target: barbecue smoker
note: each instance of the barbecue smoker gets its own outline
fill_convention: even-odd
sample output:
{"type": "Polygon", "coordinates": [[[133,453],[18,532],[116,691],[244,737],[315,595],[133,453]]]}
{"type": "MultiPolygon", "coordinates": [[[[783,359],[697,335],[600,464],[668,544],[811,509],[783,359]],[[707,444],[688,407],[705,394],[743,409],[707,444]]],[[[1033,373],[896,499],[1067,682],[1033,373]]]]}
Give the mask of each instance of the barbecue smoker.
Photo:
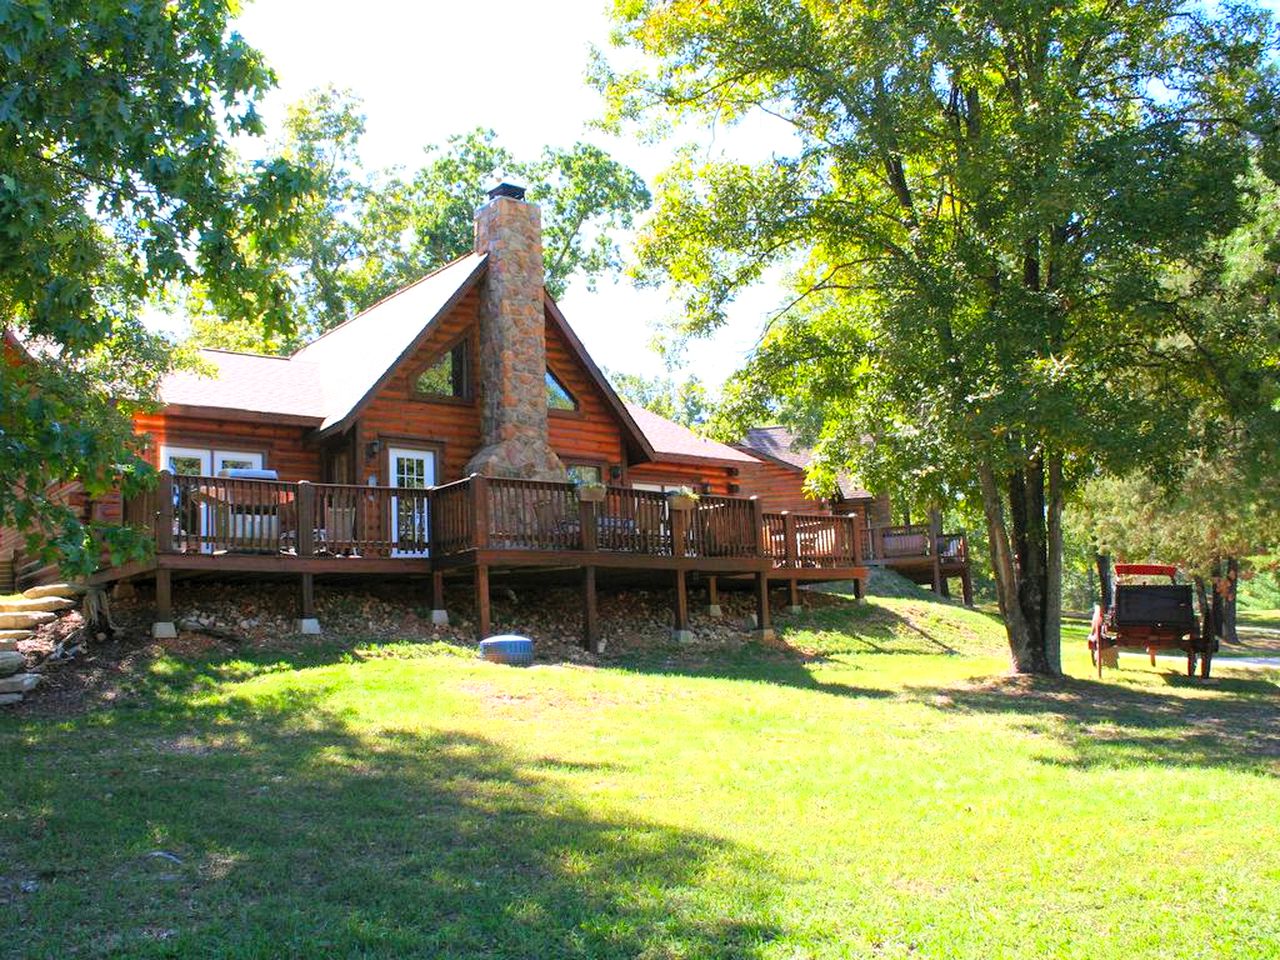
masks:
{"type": "Polygon", "coordinates": [[[1211,607],[1206,601],[1203,585],[1180,584],[1176,582],[1176,566],[1160,564],[1117,564],[1115,568],[1116,581],[1109,607],[1095,606],[1089,642],[1091,656],[1101,678],[1106,651],[1115,647],[1146,648],[1154,667],[1158,649],[1180,649],[1187,654],[1187,676],[1194,676],[1198,657],[1201,677],[1209,678],[1212,655],[1218,648],[1218,639],[1211,607]]]}

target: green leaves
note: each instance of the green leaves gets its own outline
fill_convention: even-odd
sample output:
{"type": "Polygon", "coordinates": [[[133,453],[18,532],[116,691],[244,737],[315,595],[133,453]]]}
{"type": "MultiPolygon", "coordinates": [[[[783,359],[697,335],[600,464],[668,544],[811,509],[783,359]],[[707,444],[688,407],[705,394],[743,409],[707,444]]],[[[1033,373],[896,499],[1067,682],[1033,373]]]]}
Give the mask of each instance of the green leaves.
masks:
{"type": "Polygon", "coordinates": [[[1173,474],[1196,444],[1207,392],[1244,396],[1231,382],[1255,383],[1256,352],[1228,346],[1205,322],[1204,293],[1169,282],[1182,270],[1203,278],[1201,263],[1246,218],[1250,157],[1275,166],[1277,80],[1270,58],[1276,39],[1268,16],[1244,5],[1218,8],[1174,0],[1141,3],[977,2],[945,7],[926,2],[846,3],[787,0],[618,0],[612,9],[617,41],[645,56],[643,68],[619,74],[597,65],[612,122],[730,122],[757,111],[789,122],[800,146],[758,167],[677,159],[660,185],[658,204],[639,245],[644,280],[672,285],[686,308],[685,333],[706,333],[723,322],[726,304],[768,264],[803,255],[787,308],[727,396],[737,420],[770,413],[797,427],[820,451],[819,479],[849,466],[869,484],[915,506],[978,498],[979,482],[1001,597],[1015,649],[1020,666],[1056,661],[1054,606],[1060,542],[1055,526],[1062,494],[1094,474],[1142,469],[1173,474]]]}
{"type": "Polygon", "coordinates": [[[262,261],[278,263],[283,273],[275,277],[291,292],[291,298],[262,304],[288,312],[290,323],[272,322],[262,331],[255,322],[223,324],[209,320],[209,309],[218,307],[218,291],[207,283],[188,296],[187,311],[194,316],[193,336],[201,345],[284,352],[472,249],[474,210],[499,179],[512,179],[529,186],[529,198],[542,206],[547,287],[554,297],[562,294],[573,276],[584,276],[589,285],[600,274],[620,267],[612,232],[632,225],[635,214],[649,206],[649,194],[641,178],[596,147],[579,143],[568,149],[546,148],[535,161],[519,161],[498,143],[494,131],[478,129],[450,138],[445,145],[427,146],[424,165],[409,175],[396,170],[372,175],[362,170],[358,147],[365,128],[360,102],[350,91],[318,89],[290,108],[277,153],[286,169],[308,172],[292,222],[296,228],[274,247],[260,251],[262,261]]]}
{"type": "Polygon", "coordinates": [[[305,172],[284,162],[246,170],[229,150],[225,134],[261,129],[252,103],[274,80],[257,53],[229,30],[227,3],[174,4],[151,0],[71,0],[59,4],[0,2],[0,255],[0,314],[27,347],[26,357],[0,366],[0,524],[48,531],[80,572],[93,567],[107,528],[80,525],[73,509],[38,495],[49,478],[81,477],[91,486],[107,483],[117,464],[135,461],[130,415],[151,402],[159,379],[174,363],[164,342],[146,332],[137,318],[141,307],[170,286],[204,280],[209,301],[220,314],[284,330],[291,324],[290,289],[273,256],[292,229],[297,195],[308,185],[305,172]]]}

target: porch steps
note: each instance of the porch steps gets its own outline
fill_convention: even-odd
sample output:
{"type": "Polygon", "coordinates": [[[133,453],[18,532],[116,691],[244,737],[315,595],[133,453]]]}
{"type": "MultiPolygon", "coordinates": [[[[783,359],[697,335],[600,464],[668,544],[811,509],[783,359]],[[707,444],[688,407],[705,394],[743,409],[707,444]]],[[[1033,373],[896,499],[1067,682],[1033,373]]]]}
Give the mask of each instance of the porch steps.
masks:
{"type": "Polygon", "coordinates": [[[39,627],[56,620],[60,613],[77,608],[78,598],[86,589],[78,584],[59,583],[33,587],[23,592],[23,596],[0,600],[0,706],[21,703],[27,693],[39,686],[41,675],[26,671],[26,658],[17,648],[20,642],[32,638],[39,627]]]}

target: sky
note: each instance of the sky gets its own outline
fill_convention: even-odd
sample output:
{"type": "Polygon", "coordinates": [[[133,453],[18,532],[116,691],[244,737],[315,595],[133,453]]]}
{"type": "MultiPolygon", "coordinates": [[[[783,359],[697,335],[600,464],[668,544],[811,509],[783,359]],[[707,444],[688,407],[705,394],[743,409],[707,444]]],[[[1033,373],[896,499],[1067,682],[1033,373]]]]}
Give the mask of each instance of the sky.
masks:
{"type": "MultiPolygon", "coordinates": [[[[580,140],[596,143],[642,175],[651,184],[673,155],[676,143],[640,144],[634,136],[612,137],[588,127],[603,110],[599,95],[584,82],[590,46],[608,49],[608,26],[603,0],[558,0],[553,4],[498,0],[473,5],[423,0],[366,0],[358,4],[333,0],[258,0],[245,6],[234,27],[263,54],[278,76],[278,86],[261,105],[270,132],[280,130],[286,106],[315,88],[330,85],[351,90],[362,98],[368,123],[360,150],[366,170],[419,165],[424,147],[478,126],[495,129],[500,143],[520,157],[536,156],[545,145],[566,147],[580,140]]],[[[561,307],[593,358],[607,369],[653,376],[666,372],[661,357],[650,348],[655,323],[673,315],[677,305],[661,290],[636,290],[626,278],[601,277],[593,293],[577,278],[561,301],[561,307]]],[[[730,322],[711,339],[692,343],[675,377],[695,376],[716,387],[739,366],[756,341],[769,314],[784,298],[775,280],[743,295],[731,312],[730,322]]],[[[687,131],[681,142],[694,140],[706,156],[724,155],[751,161],[767,158],[775,148],[786,150],[789,133],[778,123],[764,119],[743,128],[687,131]]]]}

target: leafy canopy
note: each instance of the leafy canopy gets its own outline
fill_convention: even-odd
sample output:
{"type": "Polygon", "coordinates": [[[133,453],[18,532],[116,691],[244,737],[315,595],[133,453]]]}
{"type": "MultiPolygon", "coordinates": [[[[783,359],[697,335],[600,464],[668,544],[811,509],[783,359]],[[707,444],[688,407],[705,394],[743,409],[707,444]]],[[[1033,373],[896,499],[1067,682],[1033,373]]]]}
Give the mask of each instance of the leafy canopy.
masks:
{"type": "Polygon", "coordinates": [[[561,296],[574,276],[582,276],[590,286],[598,275],[622,268],[613,232],[631,227],[636,214],[648,207],[651,199],[642,178],[594,146],[580,142],[567,149],[547,147],[535,160],[519,160],[499,144],[493,130],[477,129],[425,148],[425,162],[415,171],[364,172],[358,152],[365,125],[359,100],[351,92],[330,89],[316,90],[290,108],[278,154],[312,172],[314,187],[303,203],[300,230],[281,253],[294,285],[297,308],[297,334],[290,339],[274,336],[255,325],[225,324],[206,310],[200,289],[183,304],[192,319],[192,340],[199,345],[283,353],[471,249],[475,208],[488,190],[505,178],[528,185],[528,198],[541,206],[547,287],[553,296],[561,296]]]}
{"type": "Polygon", "coordinates": [[[962,495],[982,505],[1002,609],[1018,669],[1055,671],[1062,503],[1069,490],[1101,465],[1116,470],[1180,460],[1200,398],[1186,389],[1183,368],[1202,369],[1204,361],[1169,278],[1238,226],[1253,189],[1247,176],[1252,153],[1266,172],[1274,167],[1274,35],[1268,16],[1252,7],[1113,0],[989,0],[946,6],[915,0],[850,4],[831,0],[619,0],[612,6],[616,41],[648,55],[638,70],[616,73],[600,62],[597,79],[609,99],[608,121],[733,122],[753,112],[771,115],[789,126],[797,148],[755,166],[682,154],[658,184],[657,207],[639,246],[641,279],[673,285],[683,298],[689,333],[714,330],[736,292],[772,265],[800,256],[791,309],[773,324],[733,392],[742,419],[781,417],[810,428],[829,473],[847,466],[878,488],[929,501],[962,495]]]}
{"type": "Polygon", "coordinates": [[[229,317],[252,317],[269,329],[288,330],[293,315],[289,280],[278,267],[278,252],[290,237],[295,199],[308,186],[305,173],[282,159],[244,167],[228,148],[229,136],[263,132],[254,104],[274,80],[259,54],[228,28],[233,4],[102,0],[0,2],[0,324],[12,331],[0,369],[0,524],[47,530],[74,568],[92,569],[101,540],[118,552],[133,549],[125,531],[82,527],[70,509],[41,495],[48,475],[83,477],[91,493],[110,485],[119,467],[130,484],[141,470],[128,418],[152,399],[158,379],[176,361],[165,343],[147,332],[138,318],[142,305],[171,285],[202,281],[211,308],[229,317]]]}
{"type": "Polygon", "coordinates": [[[606,370],[606,375],[614,388],[623,399],[644,407],[652,412],[699,432],[705,432],[709,427],[715,412],[715,400],[696,375],[679,382],[669,376],[648,378],[635,374],[606,370]]]}

